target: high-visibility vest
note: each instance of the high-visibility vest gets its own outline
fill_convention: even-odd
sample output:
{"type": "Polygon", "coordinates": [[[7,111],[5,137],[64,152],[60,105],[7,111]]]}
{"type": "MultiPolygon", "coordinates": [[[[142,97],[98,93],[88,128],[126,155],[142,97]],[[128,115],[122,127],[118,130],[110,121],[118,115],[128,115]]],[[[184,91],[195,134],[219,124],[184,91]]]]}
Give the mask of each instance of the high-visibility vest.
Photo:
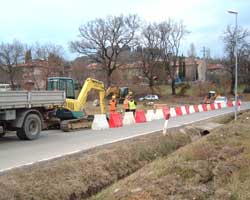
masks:
{"type": "Polygon", "coordinates": [[[129,109],[131,110],[135,110],[136,109],[136,105],[134,100],[130,100],[132,101],[129,101],[129,109]]]}
{"type": "Polygon", "coordinates": [[[112,99],[114,100],[110,100],[109,105],[111,106],[109,107],[110,109],[108,110],[112,111],[116,111],[116,100],[112,99]]]}
{"type": "Polygon", "coordinates": [[[125,99],[123,103],[123,108],[125,109],[129,109],[129,103],[128,99],[125,99]]]}

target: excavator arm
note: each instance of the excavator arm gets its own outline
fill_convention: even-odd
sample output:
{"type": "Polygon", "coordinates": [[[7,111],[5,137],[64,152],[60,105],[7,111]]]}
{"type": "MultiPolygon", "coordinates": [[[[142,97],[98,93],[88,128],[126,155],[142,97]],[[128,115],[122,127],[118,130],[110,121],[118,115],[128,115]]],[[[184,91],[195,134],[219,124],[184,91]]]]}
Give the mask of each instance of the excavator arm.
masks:
{"type": "Polygon", "coordinates": [[[93,90],[91,89],[97,90],[99,91],[99,95],[101,112],[102,114],[105,113],[104,104],[105,91],[103,82],[90,78],[88,78],[85,82],[79,94],[77,99],[66,99],[66,104],[65,108],[70,110],[73,111],[82,111],[86,103],[87,98],[89,91],[93,90]]]}

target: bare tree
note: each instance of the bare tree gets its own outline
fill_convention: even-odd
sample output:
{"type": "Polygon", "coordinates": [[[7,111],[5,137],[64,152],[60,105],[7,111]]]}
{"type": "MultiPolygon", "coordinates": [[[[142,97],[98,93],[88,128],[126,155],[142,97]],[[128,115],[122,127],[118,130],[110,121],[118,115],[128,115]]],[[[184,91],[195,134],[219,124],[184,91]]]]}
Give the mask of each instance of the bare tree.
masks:
{"type": "Polygon", "coordinates": [[[36,44],[32,46],[33,56],[35,59],[48,60],[49,55],[52,54],[57,55],[61,57],[63,57],[64,53],[64,50],[62,46],[61,45],[57,45],[52,43],[49,43],[41,44],[37,42],[38,43],[34,43],[36,44]]]}
{"type": "Polygon", "coordinates": [[[63,76],[65,75],[64,66],[65,61],[63,57],[64,53],[64,50],[62,46],[50,43],[42,44],[36,43],[32,48],[33,55],[34,59],[35,59],[41,62],[32,62],[33,67],[36,67],[42,65],[43,69],[42,72],[42,78],[46,83],[47,85],[47,81],[48,77],[53,76],[63,76]]]}
{"type": "Polygon", "coordinates": [[[87,66],[90,64],[89,60],[83,57],[84,58],[77,58],[73,63],[71,67],[72,69],[72,75],[76,81],[79,85],[83,85],[85,80],[89,77],[90,77],[90,74],[88,68],[87,70],[87,66]]]}
{"type": "Polygon", "coordinates": [[[24,45],[20,42],[16,40],[15,40],[11,43],[2,43],[0,46],[0,66],[3,71],[7,74],[12,88],[13,90],[15,87],[15,76],[18,70],[19,70],[17,66],[18,64],[23,62],[24,60],[24,45]]]}
{"type": "Polygon", "coordinates": [[[141,38],[139,42],[140,46],[137,48],[137,52],[140,60],[142,64],[142,67],[143,73],[147,80],[148,80],[151,91],[153,94],[153,88],[155,80],[159,77],[158,76],[159,68],[163,68],[164,66],[164,62],[167,61],[167,52],[166,52],[168,47],[167,38],[169,37],[170,29],[170,28],[167,23],[162,23],[158,24],[156,23],[152,23],[154,24],[149,24],[144,27],[141,34],[141,38]]]}
{"type": "Polygon", "coordinates": [[[170,55],[171,60],[169,66],[168,64],[167,70],[169,73],[171,80],[172,95],[174,95],[176,94],[175,87],[175,83],[177,76],[177,62],[180,55],[180,47],[181,43],[185,36],[185,35],[189,33],[186,28],[183,22],[176,22],[172,21],[171,30],[170,36],[168,41],[170,45],[170,51],[171,57],[170,55]]]}
{"type": "Polygon", "coordinates": [[[230,74],[231,78],[231,89],[230,89],[232,94],[234,93],[235,81],[235,54],[236,38],[237,35],[237,45],[238,51],[237,50],[238,55],[239,65],[239,70],[241,67],[244,56],[246,59],[245,55],[249,56],[250,55],[246,52],[249,52],[249,41],[248,41],[250,34],[249,30],[241,28],[238,28],[237,34],[236,35],[236,31],[235,27],[229,26],[227,26],[226,30],[223,35],[222,38],[225,44],[225,51],[227,55],[227,59],[228,58],[226,63],[227,69],[230,74]]]}
{"type": "Polygon", "coordinates": [[[107,87],[111,86],[111,74],[121,65],[119,62],[120,56],[123,52],[127,50],[127,47],[134,45],[136,32],[139,27],[139,19],[136,15],[132,15],[126,16],[121,15],[119,16],[109,16],[104,19],[96,19],[87,23],[79,27],[80,36],[79,40],[70,43],[70,47],[72,51],[77,52],[84,55],[89,57],[93,61],[101,64],[107,75],[107,87]]]}

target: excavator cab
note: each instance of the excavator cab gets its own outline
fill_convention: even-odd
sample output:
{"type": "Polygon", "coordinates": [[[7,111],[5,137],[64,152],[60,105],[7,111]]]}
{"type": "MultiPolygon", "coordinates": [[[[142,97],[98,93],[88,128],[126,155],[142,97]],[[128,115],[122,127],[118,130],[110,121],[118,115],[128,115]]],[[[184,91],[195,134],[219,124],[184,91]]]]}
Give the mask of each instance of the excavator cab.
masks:
{"type": "Polygon", "coordinates": [[[74,82],[72,78],[64,77],[49,77],[48,80],[48,86],[47,90],[52,91],[60,91],[64,90],[66,95],[66,98],[71,99],[75,99],[75,93],[74,82]]]}

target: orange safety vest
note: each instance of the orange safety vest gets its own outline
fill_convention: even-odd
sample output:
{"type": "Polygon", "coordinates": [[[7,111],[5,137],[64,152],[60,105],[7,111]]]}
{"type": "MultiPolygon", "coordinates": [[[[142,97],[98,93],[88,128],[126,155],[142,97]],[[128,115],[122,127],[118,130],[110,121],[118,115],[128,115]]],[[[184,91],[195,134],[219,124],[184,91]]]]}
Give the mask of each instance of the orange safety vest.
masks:
{"type": "Polygon", "coordinates": [[[123,108],[125,109],[129,109],[129,102],[127,98],[126,98],[123,103],[123,108]]]}
{"type": "Polygon", "coordinates": [[[116,100],[112,99],[111,101],[110,99],[109,106],[110,104],[109,109],[111,112],[115,112],[116,110],[116,100]]]}

